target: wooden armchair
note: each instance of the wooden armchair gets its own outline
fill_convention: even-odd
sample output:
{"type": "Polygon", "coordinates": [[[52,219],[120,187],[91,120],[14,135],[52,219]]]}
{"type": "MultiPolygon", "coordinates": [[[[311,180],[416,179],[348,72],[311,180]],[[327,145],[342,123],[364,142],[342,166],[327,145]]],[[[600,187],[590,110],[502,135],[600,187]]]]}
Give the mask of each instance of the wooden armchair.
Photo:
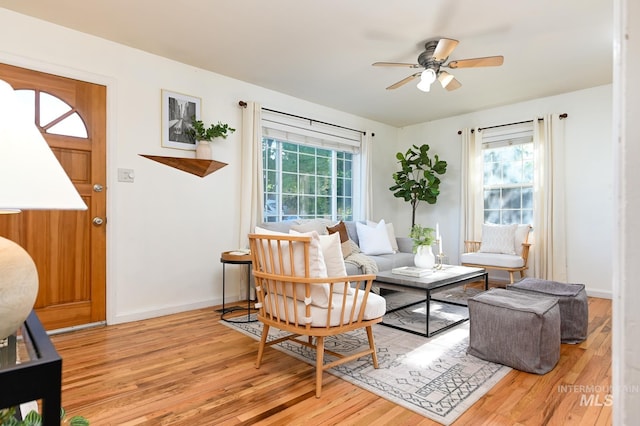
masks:
{"type": "Polygon", "coordinates": [[[531,229],[531,225],[519,225],[516,231],[514,245],[514,253],[503,253],[485,252],[481,251],[482,241],[477,241],[465,240],[465,252],[461,256],[461,266],[480,267],[487,269],[500,270],[509,271],[510,283],[514,284],[514,273],[519,272],[521,278],[524,278],[524,273],[528,268],[528,255],[531,244],[528,243],[528,237],[531,229]]]}
{"type": "Polygon", "coordinates": [[[386,309],[384,298],[370,292],[374,275],[327,277],[322,271],[323,265],[317,264],[319,243],[310,236],[281,234],[277,235],[250,234],[249,237],[257,297],[258,320],[264,324],[257,357],[256,368],[260,366],[265,347],[287,340],[316,349],[316,397],[320,398],[323,371],[366,355],[371,355],[374,367],[378,369],[378,363],[372,328],[373,324],[381,322],[386,309]],[[356,353],[345,355],[328,350],[324,346],[326,337],[337,335],[364,327],[368,337],[368,348],[356,353]],[[272,326],[292,334],[268,342],[267,337],[272,326]],[[324,364],[324,353],[332,355],[338,359],[324,364]],[[359,284],[352,288],[350,282],[363,283],[362,289],[359,284]]]}

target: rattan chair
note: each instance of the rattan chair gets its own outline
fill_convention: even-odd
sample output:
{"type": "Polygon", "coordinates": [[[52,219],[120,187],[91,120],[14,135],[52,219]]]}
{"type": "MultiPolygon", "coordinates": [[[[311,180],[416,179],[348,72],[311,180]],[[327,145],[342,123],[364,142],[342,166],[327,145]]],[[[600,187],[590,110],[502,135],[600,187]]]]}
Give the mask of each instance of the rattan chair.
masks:
{"type": "Polygon", "coordinates": [[[384,298],[370,292],[374,275],[365,275],[334,277],[323,277],[316,272],[324,265],[313,265],[318,258],[318,248],[311,236],[291,235],[284,234],[278,235],[249,234],[249,238],[257,298],[258,320],[264,324],[257,357],[256,368],[260,367],[265,347],[288,340],[316,349],[316,398],[321,396],[323,371],[366,355],[371,355],[374,367],[378,368],[372,325],[381,322],[386,308],[384,298]],[[368,347],[360,352],[344,355],[325,349],[325,338],[365,327],[368,339],[368,347]],[[271,326],[287,332],[287,336],[270,341],[266,341],[271,326]],[[325,363],[325,353],[333,356],[337,359],[325,363]],[[360,284],[352,287],[349,282],[360,284]]]}
{"type": "Polygon", "coordinates": [[[516,250],[514,254],[481,253],[482,241],[477,241],[465,240],[465,251],[461,256],[461,266],[480,267],[487,269],[500,270],[509,272],[510,284],[514,284],[514,273],[519,272],[521,280],[525,276],[525,272],[528,268],[528,257],[531,244],[528,243],[529,233],[532,228],[530,225],[521,225],[523,232],[520,232],[521,240],[516,241],[516,250]]]}

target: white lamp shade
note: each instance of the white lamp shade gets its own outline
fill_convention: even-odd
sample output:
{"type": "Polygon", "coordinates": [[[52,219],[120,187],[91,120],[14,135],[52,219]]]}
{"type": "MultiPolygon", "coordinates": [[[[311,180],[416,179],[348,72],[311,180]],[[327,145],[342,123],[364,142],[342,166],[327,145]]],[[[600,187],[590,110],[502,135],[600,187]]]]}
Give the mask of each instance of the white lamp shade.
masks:
{"type": "Polygon", "coordinates": [[[12,86],[0,79],[0,210],[21,209],[19,210],[43,209],[87,210],[87,207],[35,124],[32,120],[33,115],[21,110],[12,86]]]}

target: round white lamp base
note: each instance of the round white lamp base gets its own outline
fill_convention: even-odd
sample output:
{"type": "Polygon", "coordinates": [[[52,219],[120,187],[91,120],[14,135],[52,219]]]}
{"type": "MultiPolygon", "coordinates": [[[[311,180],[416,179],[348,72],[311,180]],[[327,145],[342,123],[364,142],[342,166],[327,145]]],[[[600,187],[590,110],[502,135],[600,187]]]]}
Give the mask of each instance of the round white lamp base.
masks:
{"type": "Polygon", "coordinates": [[[0,237],[0,339],[4,339],[18,330],[33,308],[38,292],[38,276],[35,264],[28,253],[20,246],[13,241],[0,237]]]}

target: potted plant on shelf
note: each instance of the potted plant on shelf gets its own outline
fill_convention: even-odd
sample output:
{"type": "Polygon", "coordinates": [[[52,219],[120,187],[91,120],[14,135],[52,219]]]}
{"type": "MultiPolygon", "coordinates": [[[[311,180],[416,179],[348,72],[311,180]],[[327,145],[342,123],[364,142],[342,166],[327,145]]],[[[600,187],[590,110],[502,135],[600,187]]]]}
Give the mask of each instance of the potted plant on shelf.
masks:
{"type": "Polygon", "coordinates": [[[432,245],[435,240],[435,229],[426,227],[417,224],[412,226],[409,237],[413,239],[413,252],[415,253],[414,262],[417,267],[424,268],[432,268],[435,263],[435,257],[432,250],[432,245]]]}
{"type": "Polygon", "coordinates": [[[232,133],[236,130],[225,123],[219,121],[216,125],[212,124],[207,128],[201,120],[197,120],[194,115],[192,119],[191,127],[186,132],[197,142],[196,151],[196,158],[205,159],[211,159],[211,151],[210,142],[217,138],[221,138],[226,139],[228,135],[232,133]]]}
{"type": "Polygon", "coordinates": [[[404,199],[404,201],[411,203],[412,209],[412,220],[411,222],[412,228],[415,224],[415,216],[417,207],[420,201],[425,201],[430,204],[435,204],[438,196],[440,194],[439,187],[441,180],[435,175],[442,175],[446,172],[447,162],[439,159],[437,153],[433,159],[429,156],[429,145],[424,144],[419,147],[415,145],[404,153],[398,152],[396,157],[401,166],[401,170],[392,174],[395,184],[388,189],[394,192],[395,197],[404,199]]]}

